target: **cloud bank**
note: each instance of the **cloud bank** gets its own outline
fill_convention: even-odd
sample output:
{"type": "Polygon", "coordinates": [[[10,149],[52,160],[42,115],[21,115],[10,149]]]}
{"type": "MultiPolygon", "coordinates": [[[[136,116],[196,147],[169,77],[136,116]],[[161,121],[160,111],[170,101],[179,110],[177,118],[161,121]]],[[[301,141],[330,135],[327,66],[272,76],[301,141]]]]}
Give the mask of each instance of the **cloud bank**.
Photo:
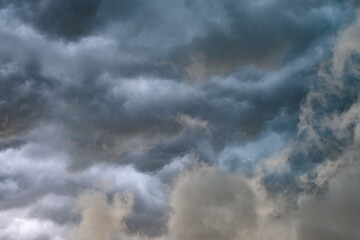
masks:
{"type": "Polygon", "coordinates": [[[268,240],[359,239],[360,193],[357,189],[360,167],[357,159],[359,146],[360,13],[357,1],[312,0],[236,1],[176,1],[170,4],[166,1],[62,0],[9,1],[0,0],[0,180],[0,239],[129,239],[136,238],[165,240],[238,239],[268,240]]]}

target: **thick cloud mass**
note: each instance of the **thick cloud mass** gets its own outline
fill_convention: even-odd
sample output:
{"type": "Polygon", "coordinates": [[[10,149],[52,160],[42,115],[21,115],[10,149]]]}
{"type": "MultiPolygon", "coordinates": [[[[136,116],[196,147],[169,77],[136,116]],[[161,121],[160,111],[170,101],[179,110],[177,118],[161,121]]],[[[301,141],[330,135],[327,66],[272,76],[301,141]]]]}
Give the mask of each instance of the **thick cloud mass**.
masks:
{"type": "Polygon", "coordinates": [[[63,1],[59,0],[51,1],[46,0],[22,1],[9,1],[5,0],[0,3],[4,7],[9,7],[14,9],[16,13],[22,20],[32,24],[35,27],[42,32],[52,37],[57,37],[72,41],[88,35],[94,32],[97,28],[102,27],[109,22],[116,20],[125,20],[131,17],[134,13],[141,5],[138,1],[120,0],[122,1],[104,0],[89,0],[91,1],[77,0],[73,1],[67,0],[63,1]]]}
{"type": "Polygon", "coordinates": [[[130,239],[135,237],[164,240],[236,239],[243,238],[261,240],[359,239],[359,193],[357,185],[360,168],[357,158],[359,146],[360,32],[360,12],[357,1],[320,0],[230,0],[220,1],[112,0],[0,0],[0,239],[130,239]]]}
{"type": "Polygon", "coordinates": [[[253,230],[257,222],[256,219],[253,194],[241,176],[234,176],[219,172],[215,169],[205,167],[193,172],[187,173],[179,179],[177,185],[172,193],[171,202],[174,212],[169,223],[170,232],[173,234],[175,239],[233,239],[242,238],[249,231],[253,230]]]}
{"type": "Polygon", "coordinates": [[[126,229],[124,225],[124,219],[129,213],[133,203],[132,196],[130,193],[116,194],[113,199],[112,203],[108,205],[106,195],[98,192],[84,194],[80,196],[78,204],[78,210],[81,214],[81,221],[75,230],[74,234],[75,238],[80,240],[85,239],[100,239],[109,240],[118,238],[122,231],[126,229]]]}

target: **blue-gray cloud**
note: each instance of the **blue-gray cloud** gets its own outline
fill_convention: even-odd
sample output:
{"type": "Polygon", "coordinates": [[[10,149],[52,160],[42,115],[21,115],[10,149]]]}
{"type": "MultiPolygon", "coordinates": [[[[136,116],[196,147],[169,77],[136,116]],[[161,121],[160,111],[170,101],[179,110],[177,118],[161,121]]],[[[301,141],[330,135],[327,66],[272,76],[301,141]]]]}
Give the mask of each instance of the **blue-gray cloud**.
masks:
{"type": "MultiPolygon", "coordinates": [[[[139,232],[152,238],[166,234],[173,215],[169,198],[170,194],[177,185],[179,173],[201,162],[231,172],[240,172],[246,181],[256,182],[273,202],[278,197],[285,201],[278,212],[270,214],[280,219],[291,218],[296,208],[304,208],[305,216],[299,216],[298,239],[328,236],[312,229],[305,223],[318,196],[328,197],[327,206],[336,208],[338,200],[330,185],[320,183],[323,173],[320,169],[330,163],[349,163],[341,158],[358,143],[357,114],[359,78],[358,14],[355,1],[313,0],[237,1],[176,1],[170,4],[166,1],[60,0],[11,1],[0,0],[0,157],[5,164],[0,169],[0,209],[10,215],[19,209],[27,209],[25,218],[37,219],[39,226],[49,220],[57,229],[66,229],[81,218],[71,213],[78,192],[99,185],[107,186],[108,197],[127,189],[133,193],[135,201],[132,212],[125,219],[129,233],[139,232]],[[310,200],[299,202],[302,195],[308,195],[310,200]],[[53,204],[53,200],[58,197],[63,204],[53,204]]],[[[16,236],[7,228],[10,235],[0,235],[4,239],[16,236]]],[[[39,234],[37,238],[52,238],[48,233],[39,234]]]]}

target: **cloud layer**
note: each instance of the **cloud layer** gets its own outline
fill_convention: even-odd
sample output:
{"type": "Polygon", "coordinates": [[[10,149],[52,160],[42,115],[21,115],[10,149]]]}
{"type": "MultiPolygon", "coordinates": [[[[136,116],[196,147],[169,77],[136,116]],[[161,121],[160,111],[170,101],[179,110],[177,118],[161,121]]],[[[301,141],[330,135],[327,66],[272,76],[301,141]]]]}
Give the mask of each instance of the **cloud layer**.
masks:
{"type": "Polygon", "coordinates": [[[357,185],[360,167],[357,161],[359,142],[360,15],[356,1],[313,0],[235,1],[176,1],[170,4],[166,1],[64,0],[0,1],[0,161],[0,239],[127,239],[138,237],[149,239],[274,239],[309,240],[359,238],[359,193],[357,185]]]}

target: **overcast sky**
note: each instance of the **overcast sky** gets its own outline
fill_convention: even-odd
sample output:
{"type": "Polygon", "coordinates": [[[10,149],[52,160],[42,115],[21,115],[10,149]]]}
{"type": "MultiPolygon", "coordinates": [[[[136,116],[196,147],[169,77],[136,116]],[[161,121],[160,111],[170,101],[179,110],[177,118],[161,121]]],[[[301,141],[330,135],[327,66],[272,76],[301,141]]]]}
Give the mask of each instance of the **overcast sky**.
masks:
{"type": "Polygon", "coordinates": [[[129,240],[138,238],[160,240],[360,240],[360,98],[360,3],[355,0],[47,0],[0,0],[0,240],[129,240]]]}

